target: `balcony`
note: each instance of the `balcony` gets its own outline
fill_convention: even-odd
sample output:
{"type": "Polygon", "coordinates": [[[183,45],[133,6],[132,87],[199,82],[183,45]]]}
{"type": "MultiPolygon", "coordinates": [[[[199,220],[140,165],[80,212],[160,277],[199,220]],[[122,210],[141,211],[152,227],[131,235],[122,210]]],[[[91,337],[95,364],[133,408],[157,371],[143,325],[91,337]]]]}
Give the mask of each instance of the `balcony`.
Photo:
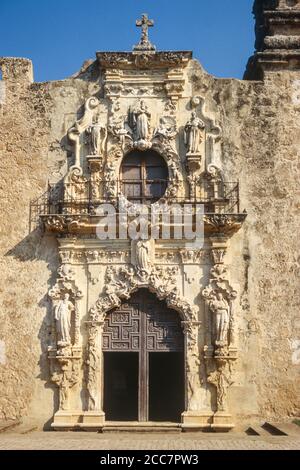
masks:
{"type": "Polygon", "coordinates": [[[31,202],[30,211],[30,220],[31,230],[42,223],[43,228],[48,231],[63,233],[95,233],[95,228],[101,219],[99,208],[103,204],[112,204],[116,210],[116,215],[120,216],[120,211],[126,209],[131,219],[135,208],[138,212],[141,207],[164,207],[172,205],[179,207],[189,206],[191,211],[195,212],[197,207],[201,205],[205,216],[206,226],[211,227],[209,231],[224,230],[225,225],[236,232],[235,225],[240,225],[246,217],[246,213],[240,214],[239,195],[239,186],[238,182],[210,181],[189,181],[189,194],[187,198],[173,193],[168,195],[168,180],[137,180],[125,181],[117,180],[113,181],[113,196],[107,187],[112,187],[112,181],[96,181],[91,178],[84,181],[68,183],[64,182],[54,185],[50,185],[45,193],[36,200],[31,202]]]}

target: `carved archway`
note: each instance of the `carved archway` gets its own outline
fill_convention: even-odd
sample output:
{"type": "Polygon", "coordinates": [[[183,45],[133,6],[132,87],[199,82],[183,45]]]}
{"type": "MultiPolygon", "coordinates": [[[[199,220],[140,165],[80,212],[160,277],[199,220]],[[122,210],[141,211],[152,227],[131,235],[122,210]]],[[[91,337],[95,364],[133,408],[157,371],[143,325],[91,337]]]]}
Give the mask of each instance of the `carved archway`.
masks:
{"type": "Polygon", "coordinates": [[[102,411],[102,396],[101,392],[103,387],[102,378],[103,361],[102,352],[102,337],[105,315],[114,308],[119,307],[124,299],[129,299],[134,292],[141,288],[145,288],[157,296],[158,300],[165,300],[167,307],[179,312],[185,337],[184,348],[186,377],[185,404],[186,409],[196,409],[200,404],[195,390],[201,388],[200,379],[200,371],[198,335],[199,325],[197,310],[181,296],[177,289],[172,268],[168,268],[165,272],[154,270],[149,276],[148,280],[141,282],[133,267],[114,268],[108,267],[106,273],[105,292],[101,294],[89,313],[89,319],[86,323],[88,329],[87,366],[88,411],[102,411]]]}

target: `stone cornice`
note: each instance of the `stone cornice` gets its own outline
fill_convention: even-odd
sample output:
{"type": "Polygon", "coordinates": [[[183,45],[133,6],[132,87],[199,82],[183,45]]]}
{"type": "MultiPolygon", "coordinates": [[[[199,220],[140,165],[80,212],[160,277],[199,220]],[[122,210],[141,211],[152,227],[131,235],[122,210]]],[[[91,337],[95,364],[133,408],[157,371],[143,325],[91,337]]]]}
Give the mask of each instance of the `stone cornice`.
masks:
{"type": "Polygon", "coordinates": [[[120,68],[118,69],[139,68],[160,68],[181,67],[185,67],[192,58],[192,51],[164,51],[162,52],[97,52],[96,55],[100,67],[106,69],[113,69],[120,68]]]}

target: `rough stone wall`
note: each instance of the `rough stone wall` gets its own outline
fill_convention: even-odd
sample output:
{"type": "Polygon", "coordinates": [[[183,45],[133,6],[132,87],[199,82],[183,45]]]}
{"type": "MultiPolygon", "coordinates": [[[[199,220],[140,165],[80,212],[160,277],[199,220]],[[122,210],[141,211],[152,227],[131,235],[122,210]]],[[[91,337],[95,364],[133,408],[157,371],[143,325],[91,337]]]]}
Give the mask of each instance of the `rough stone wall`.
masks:
{"type": "Polygon", "coordinates": [[[241,210],[247,209],[248,215],[242,232],[236,235],[232,241],[229,256],[231,267],[231,280],[239,285],[240,297],[236,312],[239,318],[240,359],[238,363],[235,385],[231,389],[231,405],[240,418],[257,417],[279,418],[299,414],[299,367],[300,363],[299,340],[300,327],[299,312],[300,297],[299,292],[299,201],[297,189],[299,177],[299,72],[268,73],[263,82],[251,82],[232,80],[203,79],[200,71],[194,78],[194,93],[205,93],[207,102],[216,113],[216,118],[223,130],[223,169],[228,178],[240,182],[241,210]]]}
{"type": "MultiPolygon", "coordinates": [[[[238,287],[240,296],[235,305],[239,329],[239,356],[235,383],[230,392],[232,411],[241,419],[281,418],[299,413],[299,367],[300,363],[299,278],[297,197],[296,193],[299,170],[299,126],[297,119],[300,108],[300,74],[287,72],[267,74],[264,82],[253,82],[219,79],[209,76],[195,61],[190,64],[189,75],[193,85],[193,94],[204,96],[208,110],[214,113],[216,122],[221,126],[223,143],[222,167],[228,180],[241,182],[241,209],[247,208],[248,217],[243,229],[233,238],[227,261],[231,266],[231,279],[238,287]]],[[[28,232],[29,202],[43,194],[48,180],[57,181],[65,174],[68,164],[69,148],[65,138],[66,131],[77,118],[75,111],[81,112],[81,105],[96,91],[98,74],[96,65],[89,65],[76,77],[64,81],[38,84],[31,81],[31,63],[24,59],[0,59],[5,87],[5,96],[0,105],[0,157],[2,174],[1,187],[1,261],[0,396],[0,417],[9,418],[29,415],[43,425],[52,419],[55,406],[53,389],[48,380],[49,374],[46,356],[50,308],[47,296],[57,265],[57,250],[55,238],[45,237],[38,231],[28,232]]]]}

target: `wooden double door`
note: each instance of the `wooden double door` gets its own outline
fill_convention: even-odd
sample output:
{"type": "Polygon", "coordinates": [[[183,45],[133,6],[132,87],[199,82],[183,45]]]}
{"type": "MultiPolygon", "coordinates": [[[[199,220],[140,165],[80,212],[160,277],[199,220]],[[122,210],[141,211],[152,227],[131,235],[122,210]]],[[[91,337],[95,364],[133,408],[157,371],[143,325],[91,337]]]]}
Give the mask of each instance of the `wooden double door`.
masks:
{"type": "Polygon", "coordinates": [[[165,303],[158,300],[155,295],[142,288],[119,308],[115,309],[108,314],[105,321],[103,337],[104,369],[104,409],[107,421],[163,421],[180,422],[181,414],[184,410],[184,339],[179,314],[167,307],[165,303]]]}

